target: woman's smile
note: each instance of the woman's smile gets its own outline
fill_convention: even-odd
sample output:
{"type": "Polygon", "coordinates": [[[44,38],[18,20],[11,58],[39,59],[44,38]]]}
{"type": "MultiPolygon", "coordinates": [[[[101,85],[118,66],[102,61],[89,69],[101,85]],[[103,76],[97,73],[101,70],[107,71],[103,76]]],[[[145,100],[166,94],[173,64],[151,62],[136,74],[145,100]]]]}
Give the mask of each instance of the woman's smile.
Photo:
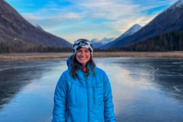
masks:
{"type": "Polygon", "coordinates": [[[82,67],[85,67],[87,62],[90,60],[91,53],[90,52],[87,48],[81,48],[77,50],[76,54],[76,58],[79,63],[82,64],[82,67]]]}

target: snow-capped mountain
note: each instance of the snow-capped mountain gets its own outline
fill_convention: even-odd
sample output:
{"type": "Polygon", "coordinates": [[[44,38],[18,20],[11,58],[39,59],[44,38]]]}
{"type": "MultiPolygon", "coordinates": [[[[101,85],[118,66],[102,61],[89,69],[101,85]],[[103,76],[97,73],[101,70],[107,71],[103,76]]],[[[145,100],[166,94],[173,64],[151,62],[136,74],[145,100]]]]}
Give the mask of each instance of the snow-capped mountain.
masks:
{"type": "Polygon", "coordinates": [[[111,44],[108,48],[116,47],[127,46],[131,44],[135,43],[139,41],[143,41],[147,39],[148,38],[155,36],[172,31],[183,31],[183,0],[178,0],[178,1],[174,3],[174,4],[164,11],[162,12],[158,15],[150,22],[149,23],[134,34],[128,37],[121,39],[118,41],[113,41],[116,42],[111,44]]]}
{"type": "Polygon", "coordinates": [[[104,38],[100,41],[104,43],[102,44],[106,44],[114,40],[116,38],[104,38]]]}
{"type": "Polygon", "coordinates": [[[98,43],[102,41],[96,38],[95,38],[91,40],[92,45],[94,43],[98,43]]]}
{"type": "Polygon", "coordinates": [[[124,33],[120,36],[120,38],[125,37],[132,35],[142,28],[143,27],[138,24],[136,24],[134,25],[124,33]]]}
{"type": "Polygon", "coordinates": [[[116,38],[104,38],[100,40],[96,38],[94,39],[92,39],[91,42],[94,48],[98,48],[114,40],[116,38]]]}
{"type": "Polygon", "coordinates": [[[134,25],[125,32],[119,37],[117,38],[113,41],[101,47],[103,49],[107,49],[108,48],[114,43],[120,40],[122,40],[122,39],[134,34],[135,33],[141,29],[143,27],[138,24],[136,24],[134,25]]]}

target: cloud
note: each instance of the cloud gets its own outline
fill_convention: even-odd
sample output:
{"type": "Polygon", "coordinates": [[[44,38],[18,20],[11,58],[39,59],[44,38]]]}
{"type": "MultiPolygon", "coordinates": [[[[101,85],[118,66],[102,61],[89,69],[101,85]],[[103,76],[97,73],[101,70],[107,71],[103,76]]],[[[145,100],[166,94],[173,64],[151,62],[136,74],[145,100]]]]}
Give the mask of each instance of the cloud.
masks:
{"type": "Polygon", "coordinates": [[[96,18],[100,18],[98,17],[109,19],[117,19],[121,18],[125,19],[127,15],[128,16],[132,16],[136,14],[140,13],[143,11],[154,8],[163,6],[172,4],[172,1],[174,0],[153,0],[155,1],[150,0],[137,2],[136,1],[124,0],[123,1],[119,0],[112,0],[114,1],[108,0],[99,0],[96,2],[97,1],[87,0],[88,1],[80,0],[76,0],[77,3],[76,3],[78,7],[82,9],[82,10],[87,12],[90,13],[90,16],[96,18]]]}
{"type": "Polygon", "coordinates": [[[112,36],[111,37],[119,36],[128,29],[135,24],[139,24],[144,26],[152,20],[157,14],[162,11],[153,8],[161,7],[163,9],[171,5],[176,0],[148,0],[144,1],[140,0],[136,1],[137,0],[99,0],[95,1],[91,0],[66,0],[72,4],[64,7],[57,3],[52,1],[48,2],[49,4],[44,5],[44,7],[33,13],[22,13],[22,15],[32,23],[38,24],[42,27],[47,31],[57,35],[63,37],[71,42],[78,39],[79,37],[90,38],[100,38],[112,36]],[[148,11],[154,11],[149,14],[148,15],[148,11]]]}
{"type": "Polygon", "coordinates": [[[109,26],[112,28],[116,29],[117,31],[124,32],[128,29],[135,24],[139,24],[143,26],[150,22],[157,14],[159,12],[154,12],[154,14],[150,15],[146,14],[148,13],[143,13],[143,11],[147,11],[150,9],[163,6],[172,4],[173,1],[171,0],[167,1],[156,1],[148,0],[144,2],[134,3],[134,1],[121,1],[115,0],[111,1],[107,0],[101,0],[97,1],[97,3],[94,1],[88,0],[87,2],[78,4],[82,8],[88,10],[89,13],[91,13],[91,18],[102,18],[108,20],[113,20],[115,21],[107,22],[103,22],[107,25],[105,26],[109,26]],[[147,4],[145,5],[141,4],[143,3],[147,4]]]}
{"type": "Polygon", "coordinates": [[[78,19],[82,19],[83,15],[79,13],[80,14],[76,13],[71,13],[61,14],[57,13],[59,14],[53,14],[55,15],[52,14],[45,16],[40,17],[38,14],[36,17],[36,14],[29,14],[23,13],[25,14],[22,14],[25,18],[31,21],[38,20],[48,20],[53,19],[54,20],[58,20],[62,19],[62,20],[66,19],[73,20],[71,19],[75,20],[78,19]]]}
{"type": "Polygon", "coordinates": [[[22,14],[24,18],[28,19],[29,20],[39,20],[44,19],[42,17],[38,17],[31,14],[22,14]]]}
{"type": "Polygon", "coordinates": [[[91,2],[91,3],[80,4],[78,5],[82,7],[83,8],[89,9],[88,10],[88,12],[90,12],[93,18],[103,18],[115,20],[125,16],[129,16],[130,14],[131,13],[135,11],[138,7],[138,5],[133,5],[129,3],[126,2],[122,4],[117,3],[110,1],[104,0],[106,1],[100,1],[96,3],[91,2]]]}
{"type": "Polygon", "coordinates": [[[140,24],[141,26],[145,26],[147,24],[152,20],[153,20],[153,18],[157,15],[145,16],[141,15],[138,15],[134,16],[126,17],[125,21],[124,19],[120,19],[116,21],[112,22],[106,22],[105,24],[111,27],[111,28],[115,28],[116,30],[121,32],[121,34],[123,33],[135,24],[140,24]]]}
{"type": "Polygon", "coordinates": [[[84,17],[81,15],[82,13],[81,14],[75,13],[67,13],[69,14],[62,16],[66,19],[75,19],[73,20],[78,19],[82,19],[84,17]]]}

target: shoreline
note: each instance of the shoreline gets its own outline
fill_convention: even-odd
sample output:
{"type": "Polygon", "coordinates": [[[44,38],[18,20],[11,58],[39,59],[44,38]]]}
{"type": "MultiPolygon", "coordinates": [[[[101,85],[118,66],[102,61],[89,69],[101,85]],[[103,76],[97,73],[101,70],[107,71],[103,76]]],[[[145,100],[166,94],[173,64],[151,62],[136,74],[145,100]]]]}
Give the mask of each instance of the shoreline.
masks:
{"type": "MultiPolygon", "coordinates": [[[[94,52],[94,57],[147,57],[164,58],[183,58],[183,51],[175,51],[173,52],[94,52]]],[[[73,53],[11,53],[13,54],[9,53],[11,54],[0,54],[0,59],[3,60],[12,60],[23,59],[27,60],[32,59],[50,59],[63,58],[67,58],[73,53]]]]}

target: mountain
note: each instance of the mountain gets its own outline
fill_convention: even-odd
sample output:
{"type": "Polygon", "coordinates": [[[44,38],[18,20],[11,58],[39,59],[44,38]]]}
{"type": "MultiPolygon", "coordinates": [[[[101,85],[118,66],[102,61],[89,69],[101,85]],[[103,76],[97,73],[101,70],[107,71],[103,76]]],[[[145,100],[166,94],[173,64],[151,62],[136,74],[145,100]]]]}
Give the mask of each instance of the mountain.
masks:
{"type": "Polygon", "coordinates": [[[98,48],[114,40],[114,38],[104,38],[101,40],[100,40],[96,38],[94,39],[92,39],[91,42],[94,48],[98,48]]]}
{"type": "Polygon", "coordinates": [[[149,38],[144,41],[140,41],[135,43],[128,46],[124,46],[119,48],[110,48],[109,51],[139,51],[143,52],[152,51],[158,52],[159,51],[183,51],[183,31],[170,31],[172,32],[165,33],[149,38]]]}
{"type": "Polygon", "coordinates": [[[168,12],[166,11],[172,9],[173,10],[180,7],[183,7],[183,0],[179,0],[176,2],[170,7],[166,10],[163,12],[168,12]]]}
{"type": "Polygon", "coordinates": [[[134,25],[130,28],[124,33],[119,37],[117,38],[112,42],[105,45],[100,48],[102,49],[106,49],[110,47],[117,42],[131,35],[132,35],[138,31],[142,28],[139,24],[136,24],[134,25]]]}
{"type": "Polygon", "coordinates": [[[92,39],[91,42],[92,44],[95,43],[101,42],[102,41],[96,38],[92,39]]]}
{"type": "Polygon", "coordinates": [[[110,46],[110,48],[113,47],[117,47],[126,46],[134,43],[139,41],[143,41],[148,38],[165,33],[172,31],[183,31],[183,0],[178,0],[177,2],[161,13],[157,16],[148,24],[141,29],[133,35],[129,37],[122,39],[115,43],[110,46]]]}
{"type": "Polygon", "coordinates": [[[41,28],[33,26],[33,25],[26,20],[13,8],[6,2],[4,0],[0,0],[0,41],[6,44],[7,43],[23,43],[29,45],[41,45],[46,46],[65,47],[71,47],[71,44],[65,40],[61,38],[51,34],[45,31],[41,28]]]}
{"type": "Polygon", "coordinates": [[[96,38],[94,39],[92,39],[91,42],[93,46],[93,48],[98,48],[104,44],[101,42],[102,41],[96,38]]]}
{"type": "Polygon", "coordinates": [[[37,24],[32,25],[34,26],[38,29],[42,31],[44,31],[44,29],[40,26],[37,24]]]}
{"type": "Polygon", "coordinates": [[[138,24],[136,24],[134,25],[123,34],[118,38],[116,40],[124,38],[128,36],[132,35],[138,31],[143,27],[138,24]]]}
{"type": "Polygon", "coordinates": [[[113,41],[115,38],[104,38],[100,41],[104,43],[102,44],[106,44],[113,41]]]}

